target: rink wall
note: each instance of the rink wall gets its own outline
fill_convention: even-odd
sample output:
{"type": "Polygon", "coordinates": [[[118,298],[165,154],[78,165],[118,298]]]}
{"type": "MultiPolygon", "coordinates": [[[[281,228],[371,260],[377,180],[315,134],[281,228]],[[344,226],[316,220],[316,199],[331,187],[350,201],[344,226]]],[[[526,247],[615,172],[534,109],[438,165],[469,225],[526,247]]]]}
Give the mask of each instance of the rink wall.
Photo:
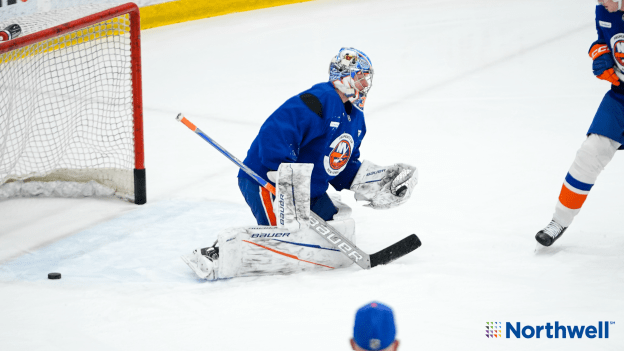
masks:
{"type": "Polygon", "coordinates": [[[152,5],[141,8],[141,29],[147,29],[177,23],[234,13],[303,2],[311,1],[313,0],[180,0],[152,5]]]}
{"type": "Polygon", "coordinates": [[[0,22],[5,22],[12,18],[85,5],[106,4],[114,6],[131,1],[135,3],[140,7],[141,17],[141,29],[147,29],[172,24],[233,13],[304,2],[313,0],[131,0],[127,1],[121,0],[17,0],[0,0],[0,22]]]}
{"type": "Polygon", "coordinates": [[[152,5],[175,1],[177,0],[88,0],[0,0],[0,22],[5,22],[12,18],[25,16],[57,10],[88,5],[110,5],[111,7],[132,1],[140,7],[144,7],[152,5]]]}

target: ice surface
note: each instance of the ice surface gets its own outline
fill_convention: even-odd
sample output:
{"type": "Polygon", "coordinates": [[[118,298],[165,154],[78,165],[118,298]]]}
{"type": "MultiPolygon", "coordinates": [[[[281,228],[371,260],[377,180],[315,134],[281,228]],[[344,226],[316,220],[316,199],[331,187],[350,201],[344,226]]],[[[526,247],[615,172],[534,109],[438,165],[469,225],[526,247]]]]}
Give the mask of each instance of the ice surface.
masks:
{"type": "Polygon", "coordinates": [[[596,36],[593,21],[594,1],[520,1],[470,0],[454,2],[403,0],[324,0],[217,17],[142,32],[148,204],[137,206],[116,200],[74,199],[14,199],[0,202],[0,350],[163,350],[207,348],[217,350],[348,350],[355,309],[375,299],[394,307],[402,350],[620,350],[624,348],[624,273],[623,163],[618,154],[599,178],[578,218],[552,249],[535,254],[534,234],[549,222],[563,180],[608,84],[593,78],[587,49],[596,36]],[[415,232],[424,244],[417,251],[389,265],[362,272],[357,266],[329,272],[239,279],[209,283],[197,279],[178,256],[212,243],[219,228],[255,223],[236,185],[237,167],[174,119],[179,111],[241,160],[263,120],[287,98],[326,78],[329,61],[341,46],[355,46],[370,55],[377,74],[365,109],[368,129],[361,156],[378,164],[409,163],[419,167],[419,183],[407,205],[388,211],[377,211],[357,205],[347,192],[342,197],[353,209],[359,247],[372,253],[415,232]],[[568,325],[597,325],[598,321],[612,321],[609,339],[487,339],[484,326],[493,321],[538,325],[557,322],[568,325]],[[63,279],[50,282],[47,272],[61,271],[63,279]]]}

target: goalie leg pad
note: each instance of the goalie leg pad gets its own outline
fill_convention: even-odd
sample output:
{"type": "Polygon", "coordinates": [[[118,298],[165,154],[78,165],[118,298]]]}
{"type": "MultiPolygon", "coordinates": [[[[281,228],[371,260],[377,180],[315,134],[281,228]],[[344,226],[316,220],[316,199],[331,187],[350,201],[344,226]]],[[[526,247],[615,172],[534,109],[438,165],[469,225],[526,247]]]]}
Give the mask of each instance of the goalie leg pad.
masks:
{"type": "Polygon", "coordinates": [[[310,218],[310,187],[313,164],[301,163],[284,163],[279,166],[277,173],[276,186],[276,197],[274,205],[274,209],[278,227],[286,229],[290,231],[295,231],[307,228],[310,218]]]}
{"type": "MultiPolygon", "coordinates": [[[[246,276],[289,274],[304,271],[326,270],[350,266],[353,262],[310,228],[306,228],[293,232],[277,227],[239,227],[225,230],[219,234],[219,260],[217,278],[222,279],[246,276]]],[[[328,222],[349,239],[354,242],[355,222],[349,218],[344,220],[328,222]]]]}
{"type": "Polygon", "coordinates": [[[340,221],[351,217],[352,211],[351,207],[349,206],[341,200],[341,194],[337,192],[338,193],[333,193],[329,195],[329,196],[337,211],[332,218],[336,221],[340,221]]]}

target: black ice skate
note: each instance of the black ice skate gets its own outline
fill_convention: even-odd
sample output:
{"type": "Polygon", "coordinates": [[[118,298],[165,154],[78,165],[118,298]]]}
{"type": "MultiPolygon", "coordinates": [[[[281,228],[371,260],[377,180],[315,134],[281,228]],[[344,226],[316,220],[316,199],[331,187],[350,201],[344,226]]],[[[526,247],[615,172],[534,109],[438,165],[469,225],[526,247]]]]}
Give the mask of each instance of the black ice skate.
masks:
{"type": "Polygon", "coordinates": [[[210,260],[213,261],[217,260],[219,257],[219,248],[215,246],[213,246],[216,245],[216,243],[212,246],[210,247],[199,249],[197,249],[202,256],[204,256],[210,260]]]}
{"type": "Polygon", "coordinates": [[[541,230],[536,234],[535,238],[541,245],[546,246],[551,246],[555,241],[561,237],[567,228],[568,227],[563,227],[553,220],[545,227],[545,228],[541,230]]]}

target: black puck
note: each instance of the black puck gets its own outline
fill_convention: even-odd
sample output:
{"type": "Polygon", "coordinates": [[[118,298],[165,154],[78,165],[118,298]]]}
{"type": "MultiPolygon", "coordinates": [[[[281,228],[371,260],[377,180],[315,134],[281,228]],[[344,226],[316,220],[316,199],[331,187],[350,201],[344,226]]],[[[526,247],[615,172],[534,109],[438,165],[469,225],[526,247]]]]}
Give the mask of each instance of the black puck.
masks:
{"type": "Polygon", "coordinates": [[[48,275],[48,279],[61,279],[61,273],[49,273],[48,275]]]}

